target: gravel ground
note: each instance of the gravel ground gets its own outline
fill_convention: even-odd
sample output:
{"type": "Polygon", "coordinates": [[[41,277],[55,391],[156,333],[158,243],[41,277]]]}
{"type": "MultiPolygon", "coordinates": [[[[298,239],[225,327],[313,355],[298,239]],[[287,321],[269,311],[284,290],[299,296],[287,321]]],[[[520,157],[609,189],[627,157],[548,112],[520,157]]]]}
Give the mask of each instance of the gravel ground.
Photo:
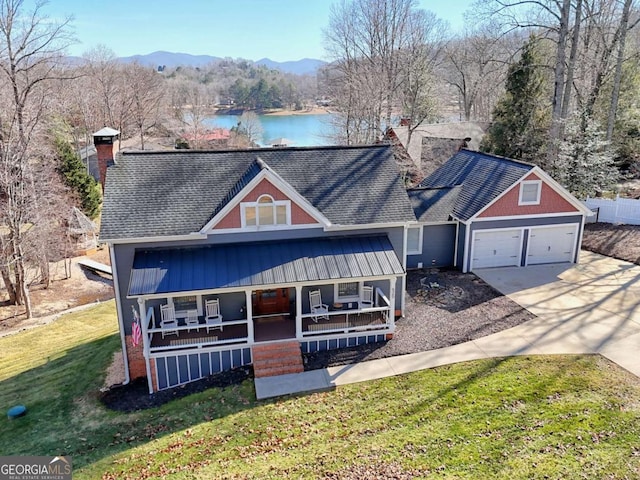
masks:
{"type": "Polygon", "coordinates": [[[521,324],[535,316],[504,296],[473,274],[450,270],[432,274],[429,270],[415,270],[407,273],[406,317],[396,321],[396,330],[393,339],[387,342],[331,351],[304,354],[305,369],[309,370],[425,351],[453,345],[485,336],[521,324]],[[433,283],[433,288],[423,288],[419,281],[424,278],[433,283]]]}

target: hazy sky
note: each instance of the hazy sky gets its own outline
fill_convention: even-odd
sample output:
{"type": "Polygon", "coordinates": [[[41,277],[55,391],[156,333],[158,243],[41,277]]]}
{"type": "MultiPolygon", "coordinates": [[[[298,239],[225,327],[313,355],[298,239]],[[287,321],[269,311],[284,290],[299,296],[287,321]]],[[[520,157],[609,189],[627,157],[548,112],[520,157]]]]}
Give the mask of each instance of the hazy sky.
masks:
{"type": "MultiPolygon", "coordinates": [[[[277,61],[296,60],[307,57],[323,59],[325,55],[322,42],[322,29],[327,26],[331,0],[112,0],[98,2],[94,0],[52,0],[43,9],[53,19],[73,15],[72,23],[78,43],[71,48],[69,54],[78,55],[99,44],[104,44],[120,56],[149,53],[160,50],[256,60],[267,57],[277,61]]],[[[459,29],[463,22],[463,14],[473,0],[419,0],[420,7],[429,10],[448,22],[453,30],[459,29]]]]}

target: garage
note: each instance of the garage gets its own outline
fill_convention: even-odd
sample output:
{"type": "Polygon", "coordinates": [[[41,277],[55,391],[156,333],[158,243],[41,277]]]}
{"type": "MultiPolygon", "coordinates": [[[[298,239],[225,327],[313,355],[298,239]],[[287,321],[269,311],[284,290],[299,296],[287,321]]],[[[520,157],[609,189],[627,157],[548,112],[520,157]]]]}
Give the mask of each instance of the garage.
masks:
{"type": "Polygon", "coordinates": [[[537,227],[530,230],[528,246],[527,261],[527,265],[531,265],[551,263],[569,263],[574,261],[574,256],[577,239],[578,225],[572,224],[549,227],[537,227]]]}
{"type": "Polygon", "coordinates": [[[522,238],[522,229],[511,229],[509,230],[481,231],[474,232],[472,251],[472,256],[471,269],[495,267],[516,266],[520,265],[522,238]]]}

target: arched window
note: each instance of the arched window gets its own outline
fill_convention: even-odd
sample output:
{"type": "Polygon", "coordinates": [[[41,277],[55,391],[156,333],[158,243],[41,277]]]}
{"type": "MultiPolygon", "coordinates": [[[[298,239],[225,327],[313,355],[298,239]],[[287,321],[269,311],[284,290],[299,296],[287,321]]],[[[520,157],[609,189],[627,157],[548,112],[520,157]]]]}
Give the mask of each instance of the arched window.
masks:
{"type": "Polygon", "coordinates": [[[242,204],[244,215],[243,222],[243,226],[248,227],[252,227],[276,225],[287,225],[290,223],[289,216],[290,202],[286,200],[276,201],[269,195],[260,195],[256,202],[246,202],[242,204]]]}

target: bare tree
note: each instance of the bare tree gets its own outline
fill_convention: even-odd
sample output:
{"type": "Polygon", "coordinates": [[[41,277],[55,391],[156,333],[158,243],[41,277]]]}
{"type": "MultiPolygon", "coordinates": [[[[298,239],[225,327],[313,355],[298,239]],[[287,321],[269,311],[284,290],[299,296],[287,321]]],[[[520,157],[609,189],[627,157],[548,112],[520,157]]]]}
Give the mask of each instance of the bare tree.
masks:
{"type": "Polygon", "coordinates": [[[42,162],[46,117],[50,94],[48,89],[53,79],[60,79],[57,60],[70,40],[66,33],[67,20],[56,24],[41,15],[42,3],[37,3],[31,13],[24,11],[23,0],[0,0],[0,74],[5,79],[0,90],[0,168],[0,222],[7,231],[0,238],[2,245],[2,275],[13,303],[25,305],[27,318],[32,316],[27,274],[27,246],[29,237],[39,222],[35,213],[47,202],[48,190],[38,188],[43,176],[37,167],[47,166],[42,162]]]}
{"type": "Polygon", "coordinates": [[[610,106],[608,114],[607,125],[606,141],[611,143],[616,118],[619,98],[622,75],[622,67],[625,60],[625,53],[627,32],[630,28],[629,24],[630,18],[630,12],[633,0],[624,0],[623,10],[621,16],[619,30],[620,32],[618,46],[618,52],[615,70],[610,106]]]}
{"type": "Polygon", "coordinates": [[[391,0],[383,2],[375,0],[350,0],[333,6],[330,15],[329,25],[325,32],[327,51],[334,61],[330,75],[330,92],[339,111],[343,140],[347,143],[368,143],[378,140],[386,127],[390,126],[393,111],[398,105],[401,92],[410,78],[413,82],[414,98],[418,100],[420,88],[416,88],[417,84],[423,85],[425,77],[418,78],[406,73],[406,69],[414,67],[418,61],[407,61],[407,52],[425,54],[423,47],[428,37],[425,33],[429,17],[419,11],[414,0],[391,0]]]}
{"type": "Polygon", "coordinates": [[[144,150],[144,134],[157,123],[159,110],[164,93],[164,87],[162,79],[154,69],[145,67],[137,63],[134,63],[126,66],[124,70],[127,82],[126,86],[132,101],[131,116],[141,140],[141,149],[144,150]]]}
{"type": "Polygon", "coordinates": [[[204,85],[192,84],[187,87],[185,93],[185,102],[179,110],[181,119],[186,129],[189,142],[191,148],[198,149],[202,147],[202,138],[206,129],[203,122],[207,116],[206,94],[204,85]]]}
{"type": "Polygon", "coordinates": [[[259,118],[254,112],[246,111],[242,113],[239,119],[237,127],[237,132],[247,138],[249,142],[249,144],[253,146],[257,144],[262,140],[263,132],[263,128],[259,118]]]}
{"type": "Polygon", "coordinates": [[[631,0],[531,0],[483,0],[484,12],[498,17],[505,28],[535,28],[554,45],[554,58],[552,65],[554,80],[551,98],[552,116],[547,153],[547,163],[552,164],[558,153],[558,146],[564,135],[564,124],[574,111],[580,112],[583,130],[598,114],[598,105],[603,102],[604,93],[611,87],[611,98],[606,103],[607,114],[600,114],[607,119],[607,138],[611,138],[616,114],[622,65],[625,60],[625,46],[627,32],[635,27],[640,19],[629,20],[633,4],[631,0]],[[575,107],[570,106],[575,98],[575,107]]]}
{"type": "Polygon", "coordinates": [[[443,67],[445,81],[454,88],[458,95],[459,102],[462,118],[466,121],[477,119],[488,120],[492,109],[502,89],[510,60],[520,45],[520,38],[515,38],[513,34],[505,36],[494,23],[487,23],[466,31],[462,37],[450,41],[446,49],[446,61],[443,67]]]}
{"type": "Polygon", "coordinates": [[[441,62],[446,43],[445,36],[445,25],[432,13],[419,10],[409,17],[410,26],[409,31],[413,38],[408,42],[407,48],[400,53],[402,61],[401,77],[403,84],[399,94],[403,115],[407,122],[408,130],[407,144],[409,144],[414,131],[424,120],[434,120],[437,116],[438,108],[435,72],[441,62]]]}

